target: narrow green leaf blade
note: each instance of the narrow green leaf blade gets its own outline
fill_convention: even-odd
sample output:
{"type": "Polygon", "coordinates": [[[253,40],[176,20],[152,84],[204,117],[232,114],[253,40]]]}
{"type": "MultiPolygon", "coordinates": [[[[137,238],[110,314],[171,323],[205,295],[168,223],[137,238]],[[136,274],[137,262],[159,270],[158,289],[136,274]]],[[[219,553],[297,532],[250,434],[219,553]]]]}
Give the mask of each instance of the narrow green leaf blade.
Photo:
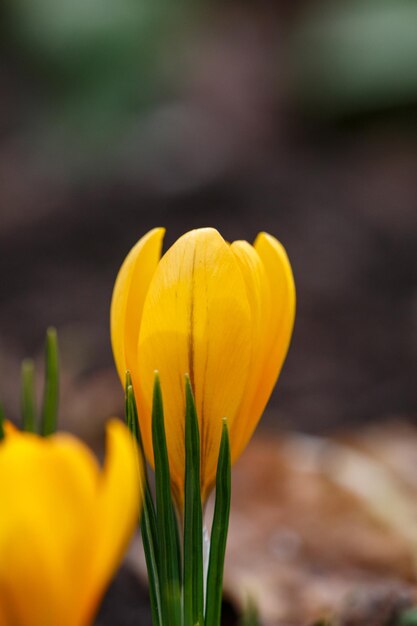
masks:
{"type": "Polygon", "coordinates": [[[143,509],[141,520],[141,530],[142,540],[147,568],[149,583],[149,589],[151,608],[153,626],[163,626],[162,611],[162,603],[160,583],[158,568],[157,547],[153,541],[152,524],[150,512],[149,494],[145,492],[144,498],[143,509]]]}
{"type": "Polygon", "coordinates": [[[5,435],[4,431],[4,427],[5,415],[3,407],[1,403],[0,404],[0,441],[3,440],[5,435]]]}
{"type": "Polygon", "coordinates": [[[36,410],[35,387],[34,377],[35,373],[34,362],[30,359],[26,359],[22,362],[21,373],[21,406],[23,429],[25,431],[32,432],[36,432],[36,410]]]}
{"type": "Polygon", "coordinates": [[[216,494],[212,530],[207,582],[205,626],[220,626],[222,601],[222,590],[224,563],[230,512],[231,488],[231,463],[229,438],[227,424],[224,422],[220,448],[216,479],[216,494]]]}
{"type": "Polygon", "coordinates": [[[183,599],[184,626],[204,625],[203,541],[201,492],[200,485],[200,442],[198,421],[193,394],[189,378],[187,375],[185,384],[186,402],[185,433],[185,454],[186,458],[185,475],[184,531],[184,552],[183,599]]]}
{"type": "Polygon", "coordinates": [[[127,371],[126,380],[126,421],[133,435],[136,439],[142,455],[144,476],[144,494],[143,507],[141,519],[141,532],[148,574],[152,617],[153,626],[163,626],[162,621],[161,598],[158,568],[158,552],[155,508],[149,486],[145,457],[139,427],[137,409],[133,388],[131,382],[130,374],[127,371]]]}
{"type": "Polygon", "coordinates": [[[156,520],[155,506],[154,506],[149,485],[148,473],[147,469],[146,458],[139,423],[137,406],[132,383],[129,371],[126,371],[126,422],[132,433],[135,437],[143,459],[143,468],[145,480],[146,491],[149,496],[151,507],[150,512],[153,520],[152,529],[155,546],[157,543],[156,520]]]}
{"type": "Polygon", "coordinates": [[[131,431],[135,437],[138,443],[141,453],[144,454],[144,452],[141,438],[138,423],[137,407],[133,389],[133,385],[130,373],[127,369],[126,373],[125,386],[125,415],[126,423],[131,431]]]}
{"type": "Polygon", "coordinates": [[[179,559],[178,531],[171,494],[170,474],[165,432],[162,393],[158,374],[156,372],[155,377],[153,400],[152,429],[154,456],[155,460],[156,506],[159,555],[159,567],[162,598],[162,608],[163,626],[180,626],[181,622],[180,566],[179,559]]]}
{"type": "Polygon", "coordinates": [[[47,436],[52,434],[56,431],[57,425],[57,419],[59,399],[59,360],[57,334],[56,329],[50,327],[47,332],[45,362],[45,380],[41,426],[42,435],[47,436]]]}
{"type": "MultiPolygon", "coordinates": [[[[180,592],[181,594],[182,574],[182,556],[181,547],[182,547],[180,535],[179,526],[182,526],[182,519],[178,516],[178,512],[175,506],[172,498],[171,497],[172,507],[172,515],[174,522],[173,526],[175,533],[175,537],[174,541],[177,555],[176,562],[178,566],[178,577],[180,592]]],[[[182,598],[180,598],[180,603],[182,606],[182,598]]]]}

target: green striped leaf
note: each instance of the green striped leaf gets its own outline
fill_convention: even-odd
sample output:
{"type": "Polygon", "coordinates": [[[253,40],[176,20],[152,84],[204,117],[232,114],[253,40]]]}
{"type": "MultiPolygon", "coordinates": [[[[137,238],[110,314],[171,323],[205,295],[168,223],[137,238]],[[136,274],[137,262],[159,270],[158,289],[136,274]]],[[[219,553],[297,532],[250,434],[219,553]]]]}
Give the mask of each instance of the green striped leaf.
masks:
{"type": "Polygon", "coordinates": [[[220,626],[222,601],[222,590],[224,563],[230,512],[231,486],[231,463],[229,438],[227,425],[224,421],[216,477],[216,488],[215,507],[211,535],[211,541],[207,581],[205,626],[220,626]]]}
{"type": "Polygon", "coordinates": [[[35,386],[34,376],[35,374],[34,362],[30,359],[26,359],[22,362],[21,373],[21,407],[23,430],[30,432],[36,432],[36,409],[35,386]]]}
{"type": "Polygon", "coordinates": [[[163,626],[181,626],[181,568],[179,557],[178,529],[171,494],[170,474],[165,432],[162,393],[158,374],[156,372],[153,395],[152,431],[155,466],[156,500],[157,524],[159,555],[159,569],[162,598],[162,616],[163,626]]]}
{"type": "Polygon", "coordinates": [[[200,484],[200,442],[198,421],[193,394],[189,378],[187,375],[185,384],[186,402],[185,433],[185,492],[184,515],[184,565],[183,588],[183,604],[184,626],[204,625],[203,564],[202,510],[200,484]]]}
{"type": "Polygon", "coordinates": [[[150,597],[153,626],[162,626],[161,598],[158,568],[158,553],[157,538],[156,517],[154,505],[149,485],[146,465],[146,461],[140,432],[136,402],[129,372],[126,373],[126,421],[128,426],[136,440],[140,449],[143,461],[144,483],[144,490],[143,507],[141,519],[141,532],[149,580],[150,597]]]}
{"type": "Polygon", "coordinates": [[[56,431],[57,423],[59,396],[59,362],[57,333],[54,328],[49,328],[47,332],[45,362],[45,382],[43,400],[43,405],[41,423],[41,430],[43,435],[47,436],[52,434],[56,431]]]}

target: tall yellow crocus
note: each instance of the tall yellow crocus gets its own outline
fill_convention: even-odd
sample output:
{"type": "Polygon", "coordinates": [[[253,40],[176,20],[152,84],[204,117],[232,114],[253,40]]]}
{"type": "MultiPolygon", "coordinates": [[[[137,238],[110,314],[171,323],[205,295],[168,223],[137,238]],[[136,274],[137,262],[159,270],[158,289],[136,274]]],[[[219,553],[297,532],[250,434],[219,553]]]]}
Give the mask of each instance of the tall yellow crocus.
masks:
{"type": "Polygon", "coordinates": [[[200,429],[202,498],[206,499],[215,479],[223,417],[227,418],[229,426],[232,461],[236,460],[247,444],[264,410],[285,359],[292,333],[295,311],[295,288],[291,266],[283,246],[271,235],[260,233],[252,245],[244,241],[226,242],[214,228],[204,228],[191,231],[180,237],[161,258],[164,229],[156,228],[140,239],[127,256],[118,274],[114,289],[111,308],[111,332],[113,351],[120,379],[124,385],[126,369],[130,370],[139,407],[139,419],[145,450],[149,460],[153,463],[151,424],[152,393],[155,369],[159,371],[164,402],[166,434],[172,482],[178,501],[182,502],[184,475],[184,419],[185,409],[184,376],[189,373],[194,393],[200,429]]]}
{"type": "Polygon", "coordinates": [[[58,434],[46,439],[27,433],[10,432],[0,445],[0,626],[87,626],[91,624],[104,591],[116,569],[137,523],[141,496],[138,457],[130,433],[121,422],[112,419],[107,428],[107,451],[104,468],[100,469],[96,459],[86,446],[70,435],[58,434]]]}

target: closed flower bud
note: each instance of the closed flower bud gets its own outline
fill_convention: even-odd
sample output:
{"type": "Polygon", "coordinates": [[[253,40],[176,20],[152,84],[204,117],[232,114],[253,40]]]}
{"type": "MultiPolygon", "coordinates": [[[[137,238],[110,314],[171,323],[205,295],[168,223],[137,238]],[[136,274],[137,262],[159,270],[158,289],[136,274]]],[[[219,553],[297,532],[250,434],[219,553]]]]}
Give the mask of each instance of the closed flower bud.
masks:
{"type": "Polygon", "coordinates": [[[139,462],[137,449],[127,428],[120,421],[112,420],[107,427],[107,451],[103,470],[99,465],[95,457],[85,445],[70,435],[59,434],[46,438],[9,429],[4,440],[0,444],[0,487],[1,501],[0,524],[0,626],[88,626],[92,623],[101,598],[117,567],[138,522],[141,488],[139,462]]]}
{"type": "Polygon", "coordinates": [[[139,408],[139,419],[145,450],[149,460],[153,464],[151,417],[153,383],[155,369],[159,371],[164,403],[166,435],[173,488],[180,505],[183,499],[184,467],[185,374],[189,375],[194,393],[200,432],[202,497],[206,500],[215,479],[223,416],[228,420],[232,460],[236,460],[246,446],[263,412],[284,362],[292,333],[295,311],[295,288],[290,264],[284,248],[275,238],[260,232],[253,246],[243,240],[228,244],[215,229],[209,228],[193,230],[180,237],[161,259],[161,251],[164,229],[158,228],[149,232],[134,246],[121,267],[114,289],[111,310],[111,331],[113,350],[119,375],[124,385],[126,369],[130,370],[139,408]]]}

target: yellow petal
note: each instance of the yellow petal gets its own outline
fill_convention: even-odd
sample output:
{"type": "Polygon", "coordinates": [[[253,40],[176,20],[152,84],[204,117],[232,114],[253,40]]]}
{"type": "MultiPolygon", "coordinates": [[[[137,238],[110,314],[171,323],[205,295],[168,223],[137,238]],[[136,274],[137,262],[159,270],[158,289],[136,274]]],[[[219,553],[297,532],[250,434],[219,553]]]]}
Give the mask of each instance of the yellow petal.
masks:
{"type": "Polygon", "coordinates": [[[5,611],[5,607],[2,607],[0,604],[0,626],[10,626],[10,622],[8,622],[8,620],[7,615],[5,611]]]}
{"type": "Polygon", "coordinates": [[[4,433],[7,436],[18,434],[20,432],[13,423],[8,420],[5,420],[3,425],[4,433]]]}
{"type": "Polygon", "coordinates": [[[124,388],[126,370],[131,369],[135,362],[138,337],[144,302],[149,285],[160,258],[163,238],[165,232],[165,228],[155,228],[140,239],[128,254],[118,274],[113,291],[110,316],[112,348],[119,376],[124,388]]]}
{"type": "Polygon", "coordinates": [[[257,396],[260,378],[262,377],[265,360],[270,347],[269,325],[271,300],[270,287],[264,264],[253,246],[244,241],[236,241],[231,246],[231,250],[235,255],[244,278],[247,291],[247,295],[252,311],[252,331],[250,371],[248,380],[239,410],[239,416],[230,429],[230,435],[232,462],[236,460],[241,450],[241,441],[245,439],[247,432],[252,432],[261,416],[259,412],[257,396]]]}
{"type": "Polygon", "coordinates": [[[96,502],[96,524],[94,542],[94,550],[89,563],[89,571],[84,589],[84,599],[79,604],[83,609],[83,614],[78,623],[90,623],[102,595],[121,560],[135,529],[138,525],[142,495],[142,467],[136,444],[126,426],[118,420],[114,419],[107,424],[107,441],[105,463],[98,487],[96,502]]]}
{"type": "Polygon", "coordinates": [[[291,338],[294,322],[296,301],[294,280],[290,263],[284,247],[273,237],[266,233],[260,233],[255,240],[254,247],[264,266],[270,287],[269,304],[265,301],[265,310],[269,310],[265,324],[268,346],[263,356],[264,361],[251,408],[253,419],[242,432],[235,453],[238,456],[246,446],[273,390],[285,359],[291,338]]]}
{"type": "Polygon", "coordinates": [[[88,560],[93,538],[91,522],[98,474],[98,466],[93,456],[86,447],[71,437],[54,437],[46,440],[32,435],[9,437],[0,448],[0,492],[2,496],[2,514],[0,518],[0,603],[7,615],[8,623],[23,626],[75,626],[72,616],[72,603],[82,582],[82,559],[88,560]]]}
{"type": "Polygon", "coordinates": [[[2,507],[0,518],[0,625],[11,626],[89,626],[103,591],[114,571],[138,518],[138,503],[140,498],[137,450],[125,425],[111,423],[109,429],[109,450],[104,469],[102,473],[93,454],[81,442],[67,435],[58,435],[45,439],[25,433],[5,439],[0,448],[0,488],[2,507]]]}
{"type": "Polygon", "coordinates": [[[184,462],[184,375],[188,372],[193,386],[200,428],[202,493],[204,498],[215,478],[223,416],[232,424],[240,405],[247,379],[251,348],[251,311],[242,274],[233,252],[216,230],[208,228],[191,231],[180,238],[168,251],[161,260],[150,284],[143,311],[142,323],[139,336],[138,367],[132,370],[136,392],[140,394],[142,407],[141,426],[146,452],[152,463],[151,421],[150,417],[154,371],[159,370],[164,401],[166,433],[172,479],[180,499],[183,488],[184,462]]]}

